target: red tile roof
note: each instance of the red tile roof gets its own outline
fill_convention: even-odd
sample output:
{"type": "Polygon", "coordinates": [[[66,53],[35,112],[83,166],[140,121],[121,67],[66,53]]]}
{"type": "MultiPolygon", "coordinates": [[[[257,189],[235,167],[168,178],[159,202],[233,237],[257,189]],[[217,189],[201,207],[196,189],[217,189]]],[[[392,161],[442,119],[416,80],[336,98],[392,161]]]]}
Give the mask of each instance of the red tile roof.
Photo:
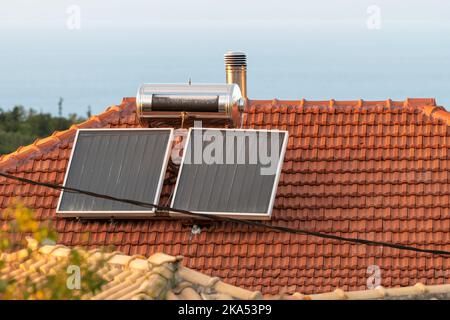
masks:
{"type": "MultiPolygon", "coordinates": [[[[271,223],[308,230],[450,251],[450,114],[435,103],[434,99],[408,99],[404,102],[386,101],[249,101],[244,118],[245,127],[287,129],[290,136],[271,223]]],[[[198,235],[191,235],[191,222],[184,220],[158,220],[76,221],[56,217],[55,210],[60,192],[40,187],[26,185],[0,178],[0,208],[4,209],[14,197],[19,197],[28,205],[36,209],[39,219],[51,219],[55,221],[59,234],[59,242],[68,246],[83,245],[89,248],[110,244],[126,254],[140,254],[148,256],[156,252],[185,256],[186,265],[201,272],[220,277],[228,283],[267,294],[275,294],[284,289],[288,292],[316,293],[330,291],[337,287],[347,290],[366,289],[367,266],[378,265],[381,269],[381,285],[388,287],[413,285],[418,282],[428,285],[447,283],[450,264],[448,258],[387,248],[362,246],[307,236],[276,233],[228,223],[210,222],[200,223],[203,231],[198,235]]],[[[92,127],[137,127],[134,98],[127,98],[118,106],[114,106],[83,123],[0,158],[0,169],[28,178],[51,183],[62,183],[76,129],[92,127]]],[[[163,188],[161,203],[166,203],[174,184],[166,184],[163,188]]]]}

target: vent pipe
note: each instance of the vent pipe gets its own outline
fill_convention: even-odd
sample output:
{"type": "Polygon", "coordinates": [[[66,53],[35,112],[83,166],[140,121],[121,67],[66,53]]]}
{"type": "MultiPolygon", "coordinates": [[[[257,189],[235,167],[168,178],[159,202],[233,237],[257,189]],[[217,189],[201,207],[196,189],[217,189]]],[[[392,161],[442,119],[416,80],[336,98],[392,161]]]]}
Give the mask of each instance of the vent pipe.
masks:
{"type": "Polygon", "coordinates": [[[241,91],[242,96],[245,100],[247,97],[247,84],[246,80],[247,74],[247,69],[246,54],[241,52],[233,52],[229,51],[224,55],[226,71],[226,83],[229,84],[233,84],[233,83],[238,85],[241,91]]]}

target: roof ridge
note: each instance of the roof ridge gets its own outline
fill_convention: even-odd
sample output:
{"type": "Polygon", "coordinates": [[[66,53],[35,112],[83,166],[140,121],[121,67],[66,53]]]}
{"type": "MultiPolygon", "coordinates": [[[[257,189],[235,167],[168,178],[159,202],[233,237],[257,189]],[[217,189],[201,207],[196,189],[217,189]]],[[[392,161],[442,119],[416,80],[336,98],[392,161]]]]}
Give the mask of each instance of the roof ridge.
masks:
{"type": "MultiPolygon", "coordinates": [[[[82,248],[78,248],[82,253],[87,255],[88,260],[96,260],[102,257],[104,257],[108,264],[120,266],[126,269],[147,270],[151,269],[148,264],[154,267],[169,263],[175,263],[182,260],[184,256],[173,256],[162,253],[156,253],[147,258],[141,255],[126,255],[119,251],[109,252],[109,253],[98,249],[86,250],[82,248]]],[[[51,256],[64,258],[69,256],[70,252],[75,248],[68,247],[63,245],[52,244],[50,245],[44,245],[33,249],[41,254],[51,256]]]]}
{"type": "Polygon", "coordinates": [[[439,106],[435,105],[436,106],[426,106],[420,107],[422,113],[430,117],[431,118],[437,119],[443,121],[446,125],[450,126],[450,112],[446,110],[443,106],[439,106]]]}
{"type": "Polygon", "coordinates": [[[334,291],[322,293],[305,295],[297,292],[291,295],[284,296],[289,299],[316,300],[361,300],[376,299],[395,298],[421,296],[425,294],[436,295],[443,294],[450,295],[450,283],[435,285],[426,285],[418,281],[415,285],[403,287],[394,287],[386,288],[381,286],[371,289],[352,291],[345,291],[339,288],[335,289],[334,291]]]}
{"type": "Polygon", "coordinates": [[[105,122],[106,122],[113,116],[119,114],[125,110],[133,102],[122,101],[121,105],[113,105],[109,106],[100,114],[91,116],[85,121],[78,124],[74,124],[68,129],[61,131],[55,131],[48,137],[36,139],[32,144],[25,146],[21,146],[11,153],[0,156],[0,169],[7,170],[27,160],[31,159],[31,156],[40,154],[56,146],[63,141],[73,136],[77,129],[86,128],[93,128],[101,126],[105,122]]]}
{"type": "Polygon", "coordinates": [[[387,100],[365,100],[361,99],[355,100],[337,100],[333,99],[325,100],[307,100],[303,98],[299,100],[282,100],[276,98],[263,100],[249,100],[249,108],[258,106],[258,104],[263,104],[270,105],[270,108],[277,107],[281,107],[285,104],[296,107],[303,108],[311,108],[317,111],[321,108],[325,110],[334,110],[338,107],[344,106],[346,107],[358,109],[373,107],[383,105],[389,109],[399,109],[403,108],[411,109],[415,109],[432,118],[443,121],[446,125],[450,126],[450,111],[447,111],[443,106],[437,105],[435,98],[407,98],[403,101],[399,100],[385,99],[387,100]]]}
{"type": "MultiPolygon", "coordinates": [[[[262,294],[258,291],[252,291],[226,283],[217,277],[213,277],[181,265],[184,256],[174,256],[159,252],[152,254],[149,258],[139,255],[127,255],[117,251],[111,253],[98,249],[86,250],[80,247],[80,254],[86,257],[87,261],[91,263],[104,259],[110,267],[121,267],[123,271],[130,270],[142,272],[157,273],[161,273],[162,268],[169,266],[175,273],[180,286],[180,292],[188,287],[192,288],[201,287],[211,289],[221,294],[240,299],[262,299],[262,294]]],[[[73,248],[58,244],[43,245],[39,246],[35,240],[27,237],[28,249],[24,249],[7,254],[1,257],[8,261],[18,260],[22,261],[34,254],[62,259],[66,259],[75,248],[73,248]]],[[[204,289],[199,292],[194,294],[200,298],[200,294],[204,289]]]]}
{"type": "Polygon", "coordinates": [[[394,100],[390,99],[382,100],[365,100],[361,99],[345,100],[327,99],[329,100],[308,100],[304,98],[297,100],[288,99],[284,100],[276,98],[271,99],[259,100],[249,100],[249,107],[256,106],[260,104],[264,104],[271,107],[278,107],[285,104],[302,108],[321,108],[332,110],[337,107],[362,108],[378,107],[382,106],[391,109],[397,109],[406,108],[413,109],[417,108],[419,109],[437,107],[435,98],[407,98],[404,100],[394,100]]]}

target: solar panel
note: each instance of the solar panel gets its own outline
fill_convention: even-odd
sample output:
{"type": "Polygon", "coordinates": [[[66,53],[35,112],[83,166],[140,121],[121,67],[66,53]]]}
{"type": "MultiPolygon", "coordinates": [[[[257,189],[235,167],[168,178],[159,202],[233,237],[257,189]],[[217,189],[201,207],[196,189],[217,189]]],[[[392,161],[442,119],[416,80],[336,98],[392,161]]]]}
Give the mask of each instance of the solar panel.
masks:
{"type": "Polygon", "coordinates": [[[270,218],[288,139],[288,131],[271,130],[191,128],[186,145],[171,206],[177,209],[183,209],[198,213],[204,213],[228,216],[241,216],[247,218],[270,218]]]}
{"type": "MultiPolygon", "coordinates": [[[[122,198],[157,204],[159,199],[168,160],[173,133],[173,129],[81,129],[77,131],[71,156],[64,182],[65,186],[107,195],[122,198]]],[[[63,191],[59,200],[57,212],[65,216],[111,217],[115,216],[136,217],[145,217],[156,210],[112,200],[98,198],[82,194],[63,191]]]]}

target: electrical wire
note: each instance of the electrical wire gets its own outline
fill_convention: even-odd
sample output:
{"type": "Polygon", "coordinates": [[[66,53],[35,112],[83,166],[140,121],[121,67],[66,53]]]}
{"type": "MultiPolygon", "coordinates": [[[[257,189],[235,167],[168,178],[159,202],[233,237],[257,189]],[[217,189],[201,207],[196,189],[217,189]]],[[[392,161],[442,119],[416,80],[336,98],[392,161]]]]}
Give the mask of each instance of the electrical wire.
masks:
{"type": "Polygon", "coordinates": [[[444,256],[446,257],[450,256],[450,251],[441,250],[427,249],[387,242],[377,241],[351,237],[344,237],[325,233],[292,228],[267,224],[259,221],[237,219],[233,218],[201,213],[196,213],[186,210],[174,208],[167,206],[163,206],[129,199],[125,199],[84,190],[50,183],[41,182],[17,176],[2,172],[0,172],[0,176],[9,179],[19,181],[23,183],[41,186],[66,192],[82,194],[98,198],[130,204],[142,207],[154,209],[165,212],[173,212],[188,216],[200,218],[206,218],[212,220],[229,222],[262,228],[274,231],[287,233],[319,237],[321,238],[347,242],[371,246],[377,246],[388,247],[396,249],[444,256]]]}

